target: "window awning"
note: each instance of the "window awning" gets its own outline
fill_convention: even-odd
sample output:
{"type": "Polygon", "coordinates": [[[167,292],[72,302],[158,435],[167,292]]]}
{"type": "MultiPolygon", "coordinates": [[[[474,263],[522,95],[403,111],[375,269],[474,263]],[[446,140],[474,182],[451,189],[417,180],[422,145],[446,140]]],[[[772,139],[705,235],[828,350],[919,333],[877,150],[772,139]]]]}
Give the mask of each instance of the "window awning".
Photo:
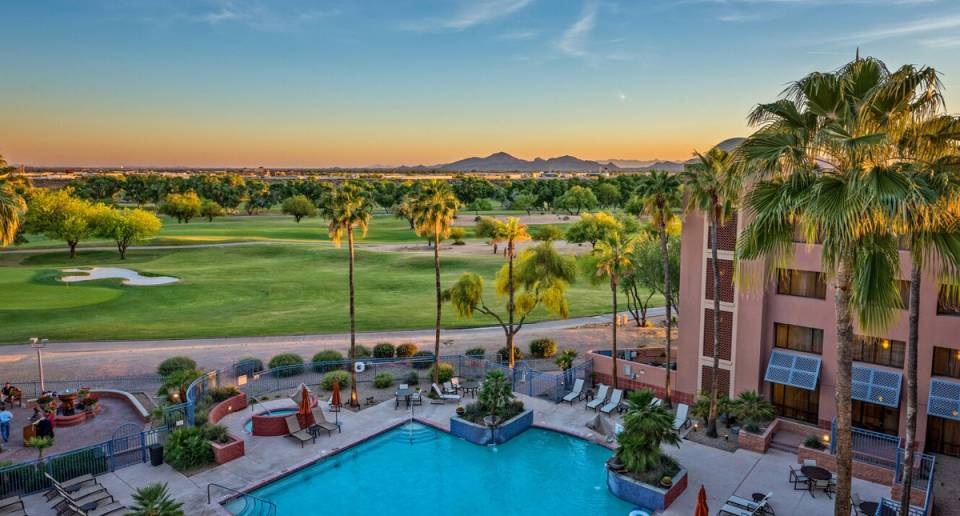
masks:
{"type": "Polygon", "coordinates": [[[902,373],[855,363],[852,372],[852,399],[872,403],[894,408],[899,407],[900,396],[902,381],[902,373]]]}
{"type": "Polygon", "coordinates": [[[821,357],[775,349],[771,354],[765,376],[765,381],[791,386],[808,390],[816,390],[821,364],[821,357]]]}
{"type": "Polygon", "coordinates": [[[938,417],[960,421],[960,382],[951,381],[940,379],[931,379],[929,386],[930,387],[927,406],[928,415],[933,415],[938,417]]]}

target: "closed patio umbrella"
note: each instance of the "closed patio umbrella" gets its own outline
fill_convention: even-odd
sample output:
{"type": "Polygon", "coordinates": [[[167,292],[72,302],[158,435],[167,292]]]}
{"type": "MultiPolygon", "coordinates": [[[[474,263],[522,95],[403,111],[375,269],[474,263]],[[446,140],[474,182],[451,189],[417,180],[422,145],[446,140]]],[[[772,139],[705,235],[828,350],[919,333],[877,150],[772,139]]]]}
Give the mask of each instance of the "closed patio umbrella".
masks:
{"type": "Polygon", "coordinates": [[[298,416],[303,424],[303,426],[309,426],[315,423],[312,420],[310,391],[305,384],[301,384],[300,394],[300,398],[298,406],[298,416]]]}
{"type": "Polygon", "coordinates": [[[333,389],[331,403],[332,408],[335,414],[335,422],[338,423],[338,416],[341,405],[342,405],[340,393],[339,382],[335,381],[333,383],[333,389]]]}
{"type": "Polygon", "coordinates": [[[709,509],[707,503],[705,488],[702,484],[698,494],[698,498],[694,516],[709,516],[709,509]]]}

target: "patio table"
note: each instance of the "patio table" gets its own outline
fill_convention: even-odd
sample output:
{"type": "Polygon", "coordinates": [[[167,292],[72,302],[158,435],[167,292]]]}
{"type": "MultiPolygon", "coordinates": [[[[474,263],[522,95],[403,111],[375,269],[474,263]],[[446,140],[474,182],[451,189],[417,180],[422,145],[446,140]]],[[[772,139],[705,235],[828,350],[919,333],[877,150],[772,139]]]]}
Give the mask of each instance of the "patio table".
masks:
{"type": "Polygon", "coordinates": [[[877,510],[880,504],[876,502],[865,502],[860,502],[859,507],[862,512],[871,516],[877,514],[877,510]]]}
{"type": "Polygon", "coordinates": [[[397,389],[395,392],[395,409],[399,407],[400,398],[404,398],[407,407],[410,407],[411,397],[414,391],[410,387],[405,389],[397,389]]]}
{"type": "MultiPolygon", "coordinates": [[[[815,497],[814,490],[814,485],[815,481],[828,481],[833,477],[830,471],[824,468],[817,466],[803,466],[800,470],[808,479],[808,488],[811,496],[815,497]]],[[[825,491],[828,496],[829,499],[829,493],[825,491]]]]}
{"type": "Polygon", "coordinates": [[[464,382],[459,385],[460,390],[462,391],[464,396],[469,392],[474,399],[479,388],[479,382],[464,382]]]}

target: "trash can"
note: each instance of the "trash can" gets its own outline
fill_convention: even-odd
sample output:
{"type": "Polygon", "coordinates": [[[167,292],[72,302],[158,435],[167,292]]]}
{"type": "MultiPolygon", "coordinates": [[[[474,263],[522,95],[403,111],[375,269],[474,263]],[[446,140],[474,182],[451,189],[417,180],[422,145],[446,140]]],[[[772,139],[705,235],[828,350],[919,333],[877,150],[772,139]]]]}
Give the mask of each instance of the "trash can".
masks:
{"type": "Polygon", "coordinates": [[[152,466],[160,466],[163,462],[163,453],[164,449],[161,444],[153,444],[148,447],[149,451],[150,458],[150,462],[152,466]]]}

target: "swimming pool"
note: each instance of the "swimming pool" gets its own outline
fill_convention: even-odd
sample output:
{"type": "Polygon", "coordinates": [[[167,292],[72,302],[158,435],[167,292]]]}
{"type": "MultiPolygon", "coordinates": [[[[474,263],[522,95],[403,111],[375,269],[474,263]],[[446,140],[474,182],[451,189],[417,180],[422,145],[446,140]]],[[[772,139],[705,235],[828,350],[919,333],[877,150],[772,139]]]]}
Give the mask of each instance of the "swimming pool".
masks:
{"type": "MultiPolygon", "coordinates": [[[[610,494],[607,488],[604,464],[611,452],[601,446],[556,432],[534,428],[499,446],[478,446],[429,427],[414,423],[393,430],[264,486],[250,493],[277,504],[279,515],[339,514],[436,514],[453,515],[496,514],[525,515],[628,515],[634,507],[610,494]]],[[[244,505],[241,499],[226,505],[234,514],[244,505]]]]}
{"type": "MultiPolygon", "coordinates": [[[[256,414],[258,416],[286,416],[292,414],[296,414],[299,410],[295,408],[286,408],[284,409],[274,409],[256,414]]],[[[252,433],[253,429],[253,419],[251,418],[244,423],[244,428],[248,433],[252,433]]]]}

